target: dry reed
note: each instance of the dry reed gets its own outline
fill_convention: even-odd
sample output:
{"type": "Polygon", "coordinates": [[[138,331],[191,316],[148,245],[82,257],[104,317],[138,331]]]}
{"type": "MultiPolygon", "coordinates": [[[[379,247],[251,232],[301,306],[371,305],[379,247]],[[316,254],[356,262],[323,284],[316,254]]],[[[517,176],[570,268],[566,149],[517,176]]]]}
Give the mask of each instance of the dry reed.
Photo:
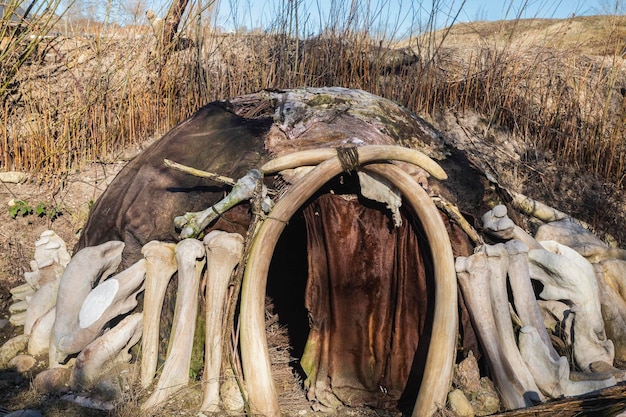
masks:
{"type": "MultiPolygon", "coordinates": [[[[433,26],[426,26],[424,35],[403,38],[404,48],[397,48],[396,33],[379,32],[368,20],[369,6],[364,3],[357,9],[351,7],[319,29],[319,36],[297,37],[305,25],[291,9],[284,11],[266,31],[239,31],[227,34],[215,29],[205,9],[202,21],[193,10],[187,16],[179,41],[162,68],[157,66],[150,52],[155,39],[149,28],[90,23],[87,34],[71,33],[41,40],[39,60],[24,62],[11,81],[12,91],[1,92],[0,169],[30,171],[44,180],[58,179],[84,161],[119,159],[122,148],[139,147],[148,138],[162,134],[205,103],[269,88],[336,86],[362,89],[401,103],[418,114],[431,116],[443,111],[476,112],[488,119],[488,126],[504,126],[542,150],[552,150],[558,158],[590,171],[621,188],[626,181],[625,96],[626,92],[622,64],[624,17],[608,18],[612,25],[602,33],[603,56],[587,56],[575,48],[566,49],[547,46],[545,39],[521,43],[515,33],[524,21],[502,28],[498,44],[492,35],[483,35],[479,46],[454,50],[443,37],[456,29],[435,31],[433,26]]],[[[48,25],[40,28],[43,35],[51,30],[48,25]]]]}

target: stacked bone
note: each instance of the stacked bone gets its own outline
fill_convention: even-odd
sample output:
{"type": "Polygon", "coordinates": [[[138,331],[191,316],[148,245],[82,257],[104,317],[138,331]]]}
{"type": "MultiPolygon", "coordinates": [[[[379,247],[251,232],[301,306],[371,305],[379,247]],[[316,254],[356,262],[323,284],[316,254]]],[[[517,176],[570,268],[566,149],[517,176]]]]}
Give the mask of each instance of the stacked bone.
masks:
{"type": "Polygon", "coordinates": [[[493,245],[482,245],[470,258],[457,258],[456,267],[459,281],[497,388],[505,407],[511,409],[528,406],[540,400],[578,395],[607,387],[625,379],[626,372],[613,366],[614,362],[621,363],[626,353],[626,331],[624,325],[626,306],[623,289],[626,277],[626,263],[623,251],[609,247],[590,232],[572,221],[565,220],[549,223],[539,228],[534,238],[513,223],[509,217],[505,206],[497,206],[483,216],[484,230],[493,237],[506,242],[493,245]],[[565,346],[573,355],[573,364],[554,350],[548,329],[565,328],[565,346]],[[537,300],[531,280],[537,280],[543,287],[537,300]],[[512,316],[521,324],[516,344],[512,316]],[[512,294],[512,306],[507,297],[507,278],[512,294]],[[579,369],[584,372],[574,372],[569,369],[579,369]]]}
{"type": "MultiPolygon", "coordinates": [[[[157,406],[174,393],[187,385],[193,344],[200,279],[207,263],[207,298],[206,365],[204,375],[204,397],[203,410],[216,411],[220,402],[222,316],[227,289],[233,271],[240,260],[243,249],[243,238],[238,234],[215,231],[208,234],[202,243],[193,239],[186,239],[177,244],[150,242],[143,247],[144,257],[126,270],[115,274],[121,261],[123,242],[113,241],[83,249],[70,258],[61,239],[48,230],[37,243],[32,272],[25,274],[27,283],[13,289],[17,307],[10,321],[16,326],[23,325],[27,333],[9,341],[0,350],[17,354],[22,348],[12,348],[27,339],[31,355],[49,354],[49,369],[37,375],[35,387],[51,390],[66,390],[66,386],[79,393],[97,388],[110,375],[118,375],[121,367],[131,361],[129,351],[143,335],[141,380],[144,387],[150,386],[156,374],[159,320],[166,288],[171,277],[178,271],[178,290],[174,318],[173,333],[164,366],[154,392],[143,405],[144,409],[157,406]],[[145,289],[144,313],[131,313],[137,306],[137,295],[145,289]]],[[[240,396],[234,407],[240,412],[244,406],[240,396]]]]}
{"type": "Polygon", "coordinates": [[[70,261],[70,256],[67,250],[65,242],[55,232],[48,230],[43,232],[35,243],[35,249],[34,258],[30,264],[32,271],[24,273],[25,283],[11,290],[13,302],[10,308],[11,315],[10,322],[15,326],[24,326],[24,334],[29,335],[28,342],[28,352],[32,355],[40,355],[47,351],[53,313],[60,281],[64,270],[70,261]]]}

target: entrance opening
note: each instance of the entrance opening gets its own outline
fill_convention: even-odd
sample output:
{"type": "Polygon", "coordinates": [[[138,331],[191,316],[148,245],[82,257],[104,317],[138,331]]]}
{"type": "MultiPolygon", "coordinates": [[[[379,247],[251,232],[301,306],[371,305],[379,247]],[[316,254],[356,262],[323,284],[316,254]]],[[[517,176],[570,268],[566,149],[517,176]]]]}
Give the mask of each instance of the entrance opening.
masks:
{"type": "Polygon", "coordinates": [[[290,220],[276,246],[268,276],[267,292],[280,325],[287,327],[293,370],[313,385],[313,394],[316,400],[326,406],[340,405],[411,409],[418,391],[431,332],[434,291],[432,257],[418,218],[405,204],[402,209],[402,227],[394,228],[390,211],[381,204],[358,197],[358,180],[356,175],[341,174],[316,193],[290,220]]]}

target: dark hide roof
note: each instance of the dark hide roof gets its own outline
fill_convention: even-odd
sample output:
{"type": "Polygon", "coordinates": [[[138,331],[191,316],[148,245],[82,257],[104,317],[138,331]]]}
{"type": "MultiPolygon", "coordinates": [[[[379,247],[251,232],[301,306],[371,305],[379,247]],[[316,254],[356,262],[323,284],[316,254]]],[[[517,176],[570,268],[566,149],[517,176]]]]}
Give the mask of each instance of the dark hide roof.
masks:
{"type": "Polygon", "coordinates": [[[167,159],[203,170],[207,170],[234,178],[242,177],[249,168],[260,166],[268,157],[264,149],[262,137],[269,127],[271,119],[249,120],[238,116],[231,112],[224,103],[214,102],[202,108],[192,116],[178,125],[124,167],[108,187],[106,191],[93,207],[75,250],[113,240],[121,240],[126,243],[123,265],[127,266],[139,259],[141,246],[151,240],[176,241],[178,237],[173,225],[173,217],[187,212],[205,209],[221,199],[228,187],[210,180],[189,175],[165,166],[162,160],[167,159]]]}

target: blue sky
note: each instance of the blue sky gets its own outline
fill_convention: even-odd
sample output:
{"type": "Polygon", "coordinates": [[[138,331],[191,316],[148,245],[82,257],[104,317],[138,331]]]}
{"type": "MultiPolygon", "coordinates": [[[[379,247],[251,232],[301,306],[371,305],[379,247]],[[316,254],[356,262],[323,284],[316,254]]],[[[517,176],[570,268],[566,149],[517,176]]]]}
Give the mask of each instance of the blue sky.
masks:
{"type": "MultiPolygon", "coordinates": [[[[517,17],[528,18],[565,18],[574,15],[586,15],[611,13],[611,6],[616,0],[465,0],[379,0],[359,0],[358,5],[370,4],[370,9],[376,18],[372,17],[372,30],[382,30],[391,26],[398,27],[397,32],[407,31],[412,27],[417,30],[425,25],[431,13],[433,4],[439,5],[436,15],[438,19],[434,26],[440,27],[449,25],[454,17],[461,21],[513,19],[517,17]]],[[[218,0],[220,13],[217,25],[228,31],[236,27],[257,28],[267,28],[282,6],[295,0],[218,0]]],[[[346,16],[351,0],[300,0],[299,19],[305,19],[307,23],[307,31],[309,35],[320,27],[320,22],[327,23],[334,16],[346,16]]],[[[171,0],[147,0],[148,6],[162,16],[171,0]]],[[[358,10],[361,16],[365,15],[364,10],[358,10]]],[[[205,4],[210,0],[202,0],[205,4]]]]}

